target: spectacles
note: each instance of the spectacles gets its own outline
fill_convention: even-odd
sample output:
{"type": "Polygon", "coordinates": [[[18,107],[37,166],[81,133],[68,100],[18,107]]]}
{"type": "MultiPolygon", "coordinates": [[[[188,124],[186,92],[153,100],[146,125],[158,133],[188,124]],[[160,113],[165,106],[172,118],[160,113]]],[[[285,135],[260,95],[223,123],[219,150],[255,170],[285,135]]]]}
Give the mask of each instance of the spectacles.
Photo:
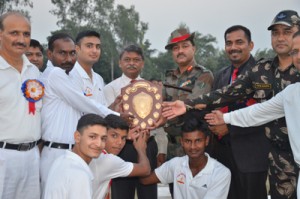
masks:
{"type": "Polygon", "coordinates": [[[288,54],[291,56],[297,56],[299,53],[299,49],[295,49],[293,50],[288,54]]]}
{"type": "Polygon", "coordinates": [[[140,58],[131,58],[133,59],[129,58],[125,58],[122,60],[126,63],[131,63],[131,62],[135,63],[139,63],[143,60],[140,58]]]}

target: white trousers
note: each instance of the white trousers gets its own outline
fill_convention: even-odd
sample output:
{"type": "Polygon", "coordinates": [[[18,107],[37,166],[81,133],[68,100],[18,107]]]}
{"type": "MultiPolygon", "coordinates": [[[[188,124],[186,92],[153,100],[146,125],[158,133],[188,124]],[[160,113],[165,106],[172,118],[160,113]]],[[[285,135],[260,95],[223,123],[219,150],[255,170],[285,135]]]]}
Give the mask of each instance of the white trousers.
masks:
{"type": "Polygon", "coordinates": [[[66,149],[62,149],[50,148],[46,146],[44,146],[41,155],[40,168],[41,182],[42,196],[44,195],[45,185],[47,180],[48,174],[52,165],[56,159],[60,156],[65,154],[65,150],[68,150],[66,149]]]}
{"type": "Polygon", "coordinates": [[[0,199],[40,199],[40,185],[39,170],[40,156],[39,151],[37,146],[32,149],[28,151],[21,151],[6,149],[0,149],[0,199]]]}

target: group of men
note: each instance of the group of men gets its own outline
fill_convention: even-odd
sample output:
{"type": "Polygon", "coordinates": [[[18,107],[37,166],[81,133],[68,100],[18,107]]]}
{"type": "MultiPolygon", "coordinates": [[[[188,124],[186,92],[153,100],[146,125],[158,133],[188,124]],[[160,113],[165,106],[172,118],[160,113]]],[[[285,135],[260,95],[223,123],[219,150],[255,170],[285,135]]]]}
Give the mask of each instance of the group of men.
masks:
{"type": "MultiPolygon", "coordinates": [[[[293,36],[300,28],[300,19],[296,11],[286,10],[277,14],[268,30],[271,30],[272,46],[277,55],[274,59],[255,61],[251,54],[254,44],[251,38],[251,32],[245,27],[240,25],[232,26],[225,31],[225,51],[231,62],[231,66],[223,68],[214,75],[204,67],[196,63],[194,56],[196,49],[194,42],[194,34],[182,28],[173,31],[165,49],[170,50],[178,68],[166,72],[165,80],[168,86],[163,89],[164,100],[173,102],[164,103],[163,116],[169,119],[163,126],[168,135],[168,144],[151,136],[149,131],[129,126],[132,116],[119,112],[121,88],[141,79],[140,73],[144,65],[144,56],[141,48],[135,45],[129,45],[120,53],[119,64],[123,75],[105,86],[102,77],[93,71],[92,67],[99,60],[101,53],[101,35],[93,30],[79,32],[75,40],[66,33],[56,33],[49,38],[47,53],[48,60],[46,69],[41,75],[37,67],[42,68],[43,58],[43,49],[40,44],[30,38],[31,29],[29,20],[19,12],[9,12],[0,16],[0,148],[0,198],[123,198],[134,199],[136,190],[139,198],[157,198],[157,182],[171,183],[170,190],[173,198],[205,198],[254,199],[267,198],[266,182],[269,175],[271,199],[297,198],[296,187],[299,174],[299,165],[294,161],[296,144],[291,147],[284,117],[262,126],[242,128],[237,126],[246,126],[233,121],[232,125],[213,125],[208,128],[198,111],[191,110],[182,117],[177,117],[188,109],[219,108],[223,112],[229,112],[268,100],[290,84],[300,81],[298,71],[292,63],[292,57],[299,57],[299,45],[293,36]],[[168,161],[157,168],[157,155],[165,152],[168,146],[168,161]]],[[[210,124],[214,124],[215,116],[207,115],[210,124]]],[[[163,130],[159,136],[166,136],[163,130]]]]}

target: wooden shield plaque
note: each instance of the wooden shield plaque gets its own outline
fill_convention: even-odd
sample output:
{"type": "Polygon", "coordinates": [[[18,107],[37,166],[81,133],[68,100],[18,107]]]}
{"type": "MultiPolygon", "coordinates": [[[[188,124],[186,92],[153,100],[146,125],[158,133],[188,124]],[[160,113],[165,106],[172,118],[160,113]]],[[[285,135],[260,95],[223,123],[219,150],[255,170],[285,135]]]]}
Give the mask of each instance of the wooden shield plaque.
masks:
{"type": "Polygon", "coordinates": [[[143,129],[153,125],[159,118],[161,113],[162,95],[162,91],[161,86],[157,85],[145,80],[138,80],[121,89],[121,92],[123,100],[123,109],[124,113],[130,114],[134,116],[133,123],[135,126],[138,125],[143,129]]]}

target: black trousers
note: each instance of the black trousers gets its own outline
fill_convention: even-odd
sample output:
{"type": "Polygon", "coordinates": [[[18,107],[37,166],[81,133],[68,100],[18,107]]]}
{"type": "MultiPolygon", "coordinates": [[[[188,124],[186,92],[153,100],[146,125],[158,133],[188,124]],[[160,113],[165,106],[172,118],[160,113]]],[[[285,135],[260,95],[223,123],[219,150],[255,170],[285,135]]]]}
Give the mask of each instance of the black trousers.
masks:
{"type": "MultiPolygon", "coordinates": [[[[111,192],[112,194],[112,199],[134,199],[135,193],[135,189],[137,189],[137,194],[139,199],[157,199],[157,184],[149,185],[142,185],[139,181],[139,177],[128,177],[124,178],[117,178],[112,180],[111,192]]],[[[147,156],[149,160],[151,167],[152,172],[156,168],[157,164],[157,155],[158,151],[156,142],[153,136],[151,136],[148,141],[147,146],[147,156]]],[[[133,145],[132,141],[127,141],[124,148],[119,155],[123,160],[131,162],[137,163],[137,153],[133,145]]]]}
{"type": "Polygon", "coordinates": [[[232,149],[229,142],[225,140],[225,142],[221,142],[217,140],[213,140],[215,137],[211,140],[213,141],[213,147],[211,148],[210,155],[216,159],[229,169],[230,169],[231,173],[231,180],[230,187],[227,199],[267,199],[266,182],[267,175],[267,171],[259,172],[241,172],[238,168],[232,152],[232,149]]]}

